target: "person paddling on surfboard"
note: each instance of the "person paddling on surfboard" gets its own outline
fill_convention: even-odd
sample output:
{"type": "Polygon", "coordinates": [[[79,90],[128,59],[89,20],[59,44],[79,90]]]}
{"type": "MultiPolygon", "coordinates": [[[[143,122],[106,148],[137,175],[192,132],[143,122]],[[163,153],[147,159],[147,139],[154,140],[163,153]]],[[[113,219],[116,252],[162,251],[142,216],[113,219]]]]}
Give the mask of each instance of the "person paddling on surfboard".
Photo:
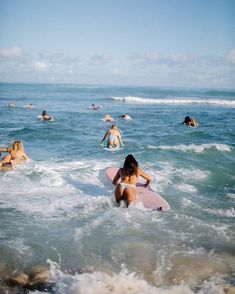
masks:
{"type": "Polygon", "coordinates": [[[8,154],[1,160],[0,161],[0,168],[3,167],[13,167],[18,164],[20,164],[28,160],[28,157],[24,151],[24,146],[22,142],[20,141],[15,141],[10,147],[6,148],[0,148],[0,152],[6,152],[10,153],[8,154]]]}
{"type": "Polygon", "coordinates": [[[131,203],[135,203],[137,198],[136,193],[136,185],[140,176],[145,179],[146,179],[145,188],[146,186],[147,188],[151,181],[151,177],[147,174],[142,171],[138,166],[138,163],[131,153],[125,159],[124,165],[123,168],[118,169],[118,170],[113,180],[113,184],[116,186],[115,193],[115,197],[118,204],[122,200],[124,200],[127,204],[128,207],[131,203]],[[121,181],[118,185],[118,181],[121,177],[121,181]]]}
{"type": "Polygon", "coordinates": [[[116,125],[112,125],[110,129],[106,132],[101,142],[101,146],[106,138],[107,136],[107,147],[111,149],[112,148],[119,147],[120,145],[123,146],[123,142],[122,141],[120,132],[117,126],[116,125]]]}

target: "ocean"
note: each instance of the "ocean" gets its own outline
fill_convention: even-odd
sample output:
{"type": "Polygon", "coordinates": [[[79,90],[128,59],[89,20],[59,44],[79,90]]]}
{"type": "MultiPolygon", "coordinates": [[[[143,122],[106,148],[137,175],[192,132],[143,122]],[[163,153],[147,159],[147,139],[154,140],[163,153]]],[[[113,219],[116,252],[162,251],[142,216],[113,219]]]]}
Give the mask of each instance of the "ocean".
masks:
{"type": "MultiPolygon", "coordinates": [[[[235,111],[235,90],[138,87],[54,84],[2,84],[0,86],[0,147],[8,146],[15,140],[22,140],[30,160],[9,173],[0,172],[0,277],[13,275],[41,266],[50,270],[52,288],[28,290],[28,293],[82,293],[95,294],[118,293],[124,294],[137,293],[220,294],[235,288],[235,111]],[[134,154],[140,167],[152,177],[151,188],[165,198],[172,208],[167,212],[155,212],[142,207],[119,208],[113,204],[112,199],[114,188],[105,177],[105,169],[111,166],[122,167],[126,154],[134,154]],[[102,120],[105,114],[113,116],[122,132],[124,147],[112,152],[101,147],[100,142],[111,124],[102,120]],[[181,124],[186,115],[195,117],[200,124],[196,129],[181,124]],[[42,122],[38,117],[44,109],[55,117],[54,122],[42,122]],[[131,120],[123,120],[117,117],[125,113],[131,116],[131,120]],[[98,112],[89,108],[93,103],[102,107],[98,112]],[[35,106],[31,110],[24,107],[29,102],[35,106]],[[8,108],[9,102],[15,103],[15,109],[8,108]]],[[[1,279],[0,288],[5,293],[21,293],[19,288],[10,288],[1,279]]]]}

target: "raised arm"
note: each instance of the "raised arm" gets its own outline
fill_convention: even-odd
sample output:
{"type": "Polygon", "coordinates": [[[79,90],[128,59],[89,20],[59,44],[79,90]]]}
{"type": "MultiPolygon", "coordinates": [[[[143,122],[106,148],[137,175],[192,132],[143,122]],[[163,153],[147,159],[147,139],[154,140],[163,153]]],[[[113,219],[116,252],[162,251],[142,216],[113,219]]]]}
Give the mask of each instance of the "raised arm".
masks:
{"type": "Polygon", "coordinates": [[[109,130],[105,133],[105,134],[102,140],[101,141],[101,145],[103,143],[106,138],[108,134],[109,130]]]}
{"type": "Polygon", "coordinates": [[[124,145],[123,143],[120,135],[116,136],[118,137],[119,142],[121,146],[125,146],[124,145]]]}
{"type": "Polygon", "coordinates": [[[10,162],[12,157],[11,154],[7,154],[1,161],[1,163],[3,163],[10,162]]]}
{"type": "Polygon", "coordinates": [[[147,186],[149,185],[151,181],[151,178],[148,174],[144,173],[140,168],[139,170],[139,174],[142,178],[146,179],[145,187],[149,187],[147,186]]]}
{"type": "Polygon", "coordinates": [[[0,152],[8,152],[8,148],[6,147],[2,147],[1,149],[0,147],[0,152]]]}
{"type": "Polygon", "coordinates": [[[118,181],[120,178],[120,170],[119,168],[112,182],[116,187],[118,185],[118,181]]]}

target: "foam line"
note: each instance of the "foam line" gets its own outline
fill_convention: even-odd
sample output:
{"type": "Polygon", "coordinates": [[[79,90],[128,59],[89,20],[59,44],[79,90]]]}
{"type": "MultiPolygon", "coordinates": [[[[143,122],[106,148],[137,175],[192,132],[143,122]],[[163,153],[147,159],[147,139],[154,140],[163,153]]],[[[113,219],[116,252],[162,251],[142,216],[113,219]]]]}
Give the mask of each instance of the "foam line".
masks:
{"type": "Polygon", "coordinates": [[[163,104],[168,105],[168,104],[172,105],[172,104],[176,105],[195,104],[204,105],[202,104],[209,105],[215,105],[220,106],[235,107],[235,100],[215,99],[201,99],[193,98],[181,99],[177,98],[173,99],[165,98],[167,99],[159,98],[154,99],[152,98],[146,98],[134,96],[124,96],[122,97],[111,97],[112,100],[119,102],[131,104],[144,104],[148,105],[157,104],[163,104]]]}

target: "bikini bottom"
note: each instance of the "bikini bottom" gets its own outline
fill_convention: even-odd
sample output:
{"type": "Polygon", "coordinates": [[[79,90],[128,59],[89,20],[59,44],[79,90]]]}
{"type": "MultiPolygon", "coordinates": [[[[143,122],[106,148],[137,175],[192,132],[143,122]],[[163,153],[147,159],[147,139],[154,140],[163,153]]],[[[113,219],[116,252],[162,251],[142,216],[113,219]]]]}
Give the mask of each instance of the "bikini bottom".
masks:
{"type": "Polygon", "coordinates": [[[136,188],[136,185],[132,184],[129,184],[127,183],[122,182],[119,184],[122,190],[124,191],[126,189],[131,187],[136,188]]]}

